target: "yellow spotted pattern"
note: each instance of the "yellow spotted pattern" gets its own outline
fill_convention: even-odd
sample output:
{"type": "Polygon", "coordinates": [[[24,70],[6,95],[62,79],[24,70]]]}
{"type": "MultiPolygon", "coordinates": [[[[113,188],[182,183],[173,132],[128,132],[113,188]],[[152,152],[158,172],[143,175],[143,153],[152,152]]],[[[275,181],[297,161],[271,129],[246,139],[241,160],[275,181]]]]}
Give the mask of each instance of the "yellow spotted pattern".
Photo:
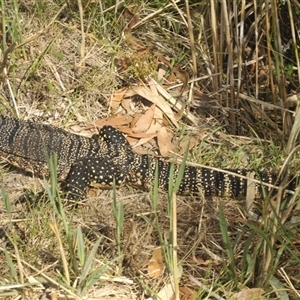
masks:
{"type": "MultiPolygon", "coordinates": [[[[63,182],[63,186],[70,197],[80,197],[84,196],[89,186],[95,183],[102,188],[111,188],[115,179],[116,185],[127,184],[148,190],[153,185],[156,167],[158,170],[159,187],[168,190],[169,183],[174,183],[179,170],[179,165],[175,165],[173,172],[175,178],[170,179],[170,162],[147,155],[139,155],[133,152],[129,144],[123,134],[113,127],[105,126],[100,130],[98,139],[82,137],[52,126],[21,120],[0,115],[0,155],[9,163],[16,166],[41,176],[46,176],[50,173],[48,167],[49,158],[56,154],[58,159],[57,166],[58,177],[63,182]]],[[[200,193],[204,195],[233,196],[246,196],[248,180],[221,172],[214,171],[208,168],[198,168],[187,166],[185,170],[179,189],[179,193],[183,194],[200,193]]],[[[270,172],[259,172],[253,177],[263,182],[274,184],[278,177],[270,172]]],[[[260,184],[255,183],[255,198],[261,198],[264,192],[270,191],[270,189],[263,190],[260,184]]],[[[229,171],[246,176],[249,170],[229,170],[229,171]]],[[[290,189],[294,189],[295,180],[290,183],[290,189]]]]}

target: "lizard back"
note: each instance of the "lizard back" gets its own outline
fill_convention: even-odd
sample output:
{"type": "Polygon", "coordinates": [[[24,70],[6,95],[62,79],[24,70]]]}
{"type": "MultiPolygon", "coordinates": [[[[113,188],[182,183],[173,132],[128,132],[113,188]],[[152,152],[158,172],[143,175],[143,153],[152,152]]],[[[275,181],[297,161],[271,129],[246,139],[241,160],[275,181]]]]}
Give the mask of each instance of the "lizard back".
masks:
{"type": "Polygon", "coordinates": [[[105,152],[105,147],[103,144],[101,150],[101,143],[95,140],[69,133],[59,128],[48,125],[21,120],[0,115],[0,156],[4,158],[10,164],[45,177],[49,173],[48,164],[48,159],[57,153],[58,161],[58,173],[59,179],[64,179],[67,175],[74,162],[80,158],[88,156],[97,157],[101,155],[105,152]]]}

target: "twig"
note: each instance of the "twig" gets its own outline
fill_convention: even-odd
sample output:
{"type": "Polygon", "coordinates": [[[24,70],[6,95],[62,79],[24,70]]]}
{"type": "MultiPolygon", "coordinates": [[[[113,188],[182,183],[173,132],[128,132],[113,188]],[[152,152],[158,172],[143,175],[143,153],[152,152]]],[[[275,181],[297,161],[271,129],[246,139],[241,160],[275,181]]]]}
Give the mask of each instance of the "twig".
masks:
{"type": "Polygon", "coordinates": [[[83,15],[83,8],[81,0],[77,0],[78,4],[79,11],[80,17],[81,33],[81,40],[80,53],[82,61],[83,61],[85,50],[85,34],[84,30],[83,15]]]}

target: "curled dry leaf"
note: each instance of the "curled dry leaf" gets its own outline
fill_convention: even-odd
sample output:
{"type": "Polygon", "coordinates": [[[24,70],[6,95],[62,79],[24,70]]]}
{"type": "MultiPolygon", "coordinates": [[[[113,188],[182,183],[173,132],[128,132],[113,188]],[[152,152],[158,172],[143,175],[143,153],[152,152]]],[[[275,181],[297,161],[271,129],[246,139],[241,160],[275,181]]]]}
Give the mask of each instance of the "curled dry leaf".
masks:
{"type": "Polygon", "coordinates": [[[172,66],[169,60],[163,55],[157,52],[156,51],[155,55],[161,63],[162,63],[168,67],[171,71],[171,73],[167,80],[169,82],[174,82],[176,78],[177,79],[183,83],[182,87],[180,90],[180,95],[185,91],[188,84],[189,78],[189,74],[187,71],[181,70],[183,69],[179,66],[172,67],[172,66]]]}
{"type": "MultiPolygon", "coordinates": [[[[163,115],[161,110],[157,107],[155,107],[154,112],[154,117],[152,123],[150,127],[147,131],[146,133],[149,134],[155,134],[156,137],[158,131],[159,131],[162,126],[163,115]]],[[[142,138],[132,147],[137,147],[146,143],[150,140],[151,140],[150,136],[149,138],[142,138]]]]}
{"type": "Polygon", "coordinates": [[[171,139],[166,127],[162,127],[158,132],[157,136],[157,140],[160,153],[162,157],[169,157],[170,155],[170,151],[174,151],[174,147],[171,141],[171,139]]]}
{"type": "MultiPolygon", "coordinates": [[[[189,287],[184,286],[179,288],[180,300],[193,300],[197,298],[195,298],[197,294],[197,292],[196,291],[189,288],[189,287]]],[[[175,293],[172,298],[171,299],[171,300],[175,300],[175,293]]]]}
{"type": "Polygon", "coordinates": [[[174,70],[172,70],[177,79],[181,81],[183,83],[182,87],[180,91],[180,96],[186,88],[188,84],[189,78],[189,73],[186,71],[182,70],[180,66],[177,66],[172,69],[174,70]]]}
{"type": "Polygon", "coordinates": [[[153,250],[155,251],[152,252],[152,256],[148,265],[148,276],[151,278],[156,278],[162,275],[164,270],[164,265],[163,260],[161,247],[159,247],[153,250]]]}
{"type": "Polygon", "coordinates": [[[109,106],[112,107],[112,108],[117,106],[120,105],[121,102],[124,96],[128,89],[128,87],[124,87],[126,88],[122,88],[118,90],[113,94],[112,94],[108,103],[109,106]]]}
{"type": "Polygon", "coordinates": [[[133,128],[142,115],[141,113],[138,113],[134,115],[133,118],[133,119],[130,125],[131,129],[133,128]]]}
{"type": "MultiPolygon", "coordinates": [[[[170,120],[178,129],[180,127],[179,126],[174,114],[168,103],[161,95],[157,95],[155,94],[149,89],[145,86],[135,86],[128,90],[132,89],[135,94],[137,94],[148,100],[160,108],[161,110],[170,120]]],[[[126,95],[124,96],[127,96],[127,92],[126,95]]],[[[132,94],[131,91],[130,94],[132,94]]]]}
{"type": "MultiPolygon", "coordinates": [[[[154,83],[155,83],[157,89],[159,93],[163,98],[168,100],[172,106],[172,108],[178,111],[181,109],[182,109],[182,104],[178,101],[159,84],[152,78],[150,80],[154,83]]],[[[184,114],[187,119],[194,124],[198,124],[198,118],[194,117],[191,113],[189,113],[186,111],[184,111],[184,114]]],[[[130,90],[126,93],[126,95],[128,94],[130,90]]],[[[174,114],[175,119],[177,120],[175,116],[174,114]]]]}
{"type": "Polygon", "coordinates": [[[132,13],[128,8],[125,8],[123,12],[123,17],[126,23],[128,28],[132,28],[133,26],[139,22],[139,15],[137,14],[132,13]]]}
{"type": "Polygon", "coordinates": [[[132,130],[134,133],[141,132],[146,132],[150,127],[153,121],[155,108],[156,108],[155,104],[154,104],[149,108],[148,108],[144,114],[139,118],[132,128],[132,130]]]}
{"type": "Polygon", "coordinates": [[[154,54],[158,59],[159,61],[167,66],[168,66],[171,70],[172,66],[169,60],[162,54],[158,52],[155,52],[154,54]]]}

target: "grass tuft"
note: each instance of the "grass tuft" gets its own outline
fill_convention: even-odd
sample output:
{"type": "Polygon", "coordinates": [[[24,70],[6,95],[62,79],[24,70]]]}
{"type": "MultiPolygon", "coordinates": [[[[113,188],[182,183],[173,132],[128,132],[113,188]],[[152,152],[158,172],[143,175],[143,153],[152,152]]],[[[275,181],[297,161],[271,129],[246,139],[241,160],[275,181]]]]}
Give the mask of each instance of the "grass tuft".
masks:
{"type": "MultiPolygon", "coordinates": [[[[81,133],[81,127],[101,118],[107,118],[113,113],[135,115],[144,111],[144,100],[132,99],[132,111],[127,112],[121,105],[115,112],[107,108],[107,100],[120,87],[145,83],[149,76],[160,78],[171,95],[186,108],[186,113],[193,116],[195,124],[184,118],[179,118],[180,132],[175,133],[182,141],[190,136],[186,132],[191,131],[198,143],[188,155],[193,162],[217,168],[245,168],[253,170],[273,169],[282,175],[283,180],[278,193],[265,196],[255,209],[259,218],[250,218],[239,199],[220,199],[177,195],[184,164],[177,168],[173,165],[170,171],[169,191],[166,196],[158,190],[159,175],[157,171],[150,194],[122,189],[118,191],[97,191],[95,197],[88,197],[74,207],[64,201],[57,182],[57,160],[50,160],[50,179],[42,182],[46,189],[45,202],[41,201],[36,193],[31,193],[26,204],[15,201],[25,188],[31,189],[31,179],[18,180],[14,171],[1,164],[1,178],[3,182],[0,223],[5,241],[0,249],[4,259],[0,261],[0,292],[3,297],[19,298],[38,285],[29,281],[30,276],[44,278],[41,284],[77,298],[117,297],[141,299],[147,294],[156,295],[173,278],[176,297],[181,297],[182,288],[189,287],[197,292],[197,299],[234,297],[233,293],[262,287],[264,291],[263,299],[298,299],[300,294],[299,274],[299,186],[290,198],[284,195],[289,173],[299,174],[298,158],[300,61],[299,56],[299,19],[300,7],[298,1],[137,1],[133,3],[107,0],[103,1],[43,1],[5,0],[0,2],[1,23],[0,27],[1,45],[0,62],[1,113],[35,121],[40,121],[81,133]],[[187,87],[178,95],[171,82],[166,82],[172,72],[168,67],[165,74],[156,74],[162,63],[157,57],[167,58],[171,67],[187,71],[187,87]],[[162,245],[166,271],[158,278],[149,278],[147,272],[152,249],[162,245]],[[121,72],[115,64],[117,58],[127,63],[121,72]],[[180,278],[178,266],[182,266],[183,273],[180,278]]],[[[184,163],[188,154],[183,147],[184,163]]],[[[42,183],[37,179],[33,189],[42,183]]]]}

